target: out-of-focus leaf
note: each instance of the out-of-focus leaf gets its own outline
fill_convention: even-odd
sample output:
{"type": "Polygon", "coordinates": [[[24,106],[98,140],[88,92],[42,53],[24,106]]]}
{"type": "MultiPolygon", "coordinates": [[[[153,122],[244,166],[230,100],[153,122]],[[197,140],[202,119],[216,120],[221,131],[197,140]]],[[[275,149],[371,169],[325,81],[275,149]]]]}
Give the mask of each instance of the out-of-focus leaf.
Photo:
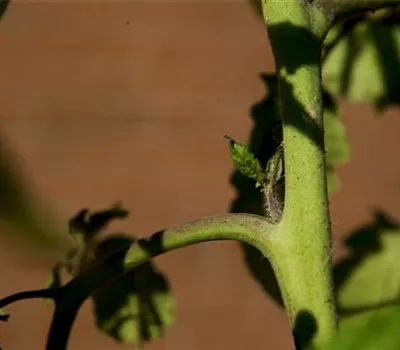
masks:
{"type": "Polygon", "coordinates": [[[400,263],[400,229],[396,222],[383,213],[377,210],[371,223],[357,230],[345,240],[345,244],[350,250],[350,254],[334,265],[334,276],[338,308],[341,315],[340,322],[340,331],[338,337],[330,344],[320,349],[327,350],[365,349],[370,350],[381,349],[390,350],[398,349],[400,345],[400,335],[399,331],[400,323],[400,273],[399,269],[400,263]]]}
{"type": "Polygon", "coordinates": [[[337,96],[344,96],[352,102],[367,102],[374,103],[378,111],[394,103],[398,104],[400,99],[400,24],[398,20],[391,20],[390,13],[386,16],[371,17],[358,21],[346,31],[342,28],[349,24],[342,23],[335,27],[330,34],[330,38],[338,36],[339,40],[331,39],[337,43],[332,46],[323,66],[323,82],[328,91],[337,96]]]}
{"type": "MultiPolygon", "coordinates": [[[[153,263],[149,262],[137,267],[117,278],[96,291],[92,298],[94,305],[94,312],[98,328],[120,342],[135,342],[140,344],[144,341],[152,340],[162,336],[164,328],[173,324],[175,317],[175,299],[170,290],[168,282],[161,272],[156,269],[153,263]]],[[[67,254],[64,260],[60,262],[53,268],[52,275],[48,282],[48,287],[59,287],[65,283],[62,275],[65,271],[69,276],[74,277],[91,265],[109,258],[107,267],[115,271],[123,271],[122,263],[126,252],[135,241],[132,236],[117,234],[112,234],[106,239],[101,239],[100,234],[113,219],[126,217],[128,213],[121,205],[117,204],[108,209],[92,213],[87,209],[80,210],[69,222],[70,233],[75,239],[75,246],[67,254]]]]}
{"type": "Polygon", "coordinates": [[[366,309],[395,301],[400,297],[400,230],[396,223],[385,215],[379,212],[375,214],[374,222],[362,228],[346,239],[346,244],[351,250],[351,255],[335,265],[334,270],[335,281],[338,289],[337,294],[338,306],[342,309],[366,309]]]}
{"type": "Polygon", "coordinates": [[[94,213],[89,215],[89,210],[85,208],[79,211],[69,222],[69,230],[70,234],[74,237],[78,244],[87,244],[91,241],[95,239],[98,234],[102,231],[105,230],[110,222],[115,219],[122,219],[128,216],[128,211],[122,207],[120,203],[116,203],[110,208],[105,209],[94,213]]]}
{"type": "MultiPolygon", "coordinates": [[[[154,340],[163,335],[165,327],[171,326],[175,320],[175,300],[170,290],[167,280],[154,266],[151,262],[147,262],[111,282],[106,286],[96,291],[93,296],[94,310],[97,326],[103,331],[119,342],[134,342],[140,344],[145,341],[154,340]]],[[[118,237],[114,236],[100,244],[108,250],[121,250],[132,242],[132,238],[122,236],[118,237]]]]}
{"type": "Polygon", "coordinates": [[[389,306],[373,311],[365,312],[345,319],[341,322],[339,334],[331,343],[318,348],[317,350],[352,350],[356,349],[369,350],[396,350],[400,348],[400,306],[389,306]]]}
{"type": "Polygon", "coordinates": [[[376,212],[373,221],[369,224],[359,229],[347,238],[345,242],[351,251],[349,256],[345,258],[334,266],[334,274],[339,311],[341,314],[339,335],[329,344],[324,346],[320,350],[343,350],[358,349],[373,350],[377,349],[394,350],[400,348],[400,273],[399,269],[400,263],[400,230],[397,223],[381,212],[376,212]]]}
{"type": "Polygon", "coordinates": [[[28,178],[21,169],[17,161],[18,157],[8,146],[4,140],[0,137],[0,219],[2,223],[6,224],[6,230],[3,226],[2,232],[12,232],[13,236],[5,236],[4,238],[9,239],[19,245],[28,246],[30,245],[41,249],[45,248],[53,250],[61,249],[64,245],[64,240],[57,233],[56,225],[53,225],[52,218],[45,212],[44,207],[37,196],[33,195],[32,191],[28,186],[28,178]]]}
{"type": "Polygon", "coordinates": [[[2,0],[0,3],[0,19],[3,16],[7,9],[9,5],[10,1],[11,0],[2,0]]]}

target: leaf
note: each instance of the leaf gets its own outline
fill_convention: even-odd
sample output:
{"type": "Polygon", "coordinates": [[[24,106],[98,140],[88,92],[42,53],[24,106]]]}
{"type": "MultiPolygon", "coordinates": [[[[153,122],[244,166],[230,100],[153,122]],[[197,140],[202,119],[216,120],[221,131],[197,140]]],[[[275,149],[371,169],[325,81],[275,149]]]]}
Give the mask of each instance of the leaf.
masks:
{"type": "Polygon", "coordinates": [[[372,312],[365,312],[341,322],[340,332],[336,338],[329,344],[317,349],[319,350],[352,350],[356,349],[369,350],[396,350],[400,348],[400,306],[393,306],[378,309],[372,312]]]}
{"type": "MultiPolygon", "coordinates": [[[[119,342],[135,342],[140,344],[144,341],[155,339],[163,334],[164,328],[174,323],[175,301],[169,287],[168,282],[161,272],[157,271],[153,263],[148,262],[137,267],[117,278],[96,291],[92,297],[97,327],[119,342]]],[[[70,233],[75,239],[75,245],[67,254],[64,260],[54,266],[51,277],[47,283],[47,287],[58,287],[64,284],[62,272],[67,272],[69,276],[74,277],[91,265],[108,258],[106,269],[110,269],[116,274],[123,271],[124,254],[134,242],[134,238],[128,235],[114,234],[109,235],[107,239],[101,239],[100,234],[113,219],[126,217],[128,213],[119,203],[107,209],[92,213],[87,209],[80,210],[69,222],[70,233]]]]}
{"type": "Polygon", "coordinates": [[[333,98],[326,92],[324,92],[324,118],[325,138],[326,154],[327,178],[329,193],[331,194],[339,189],[340,185],[340,181],[335,173],[336,166],[346,163],[350,157],[349,145],[347,140],[345,127],[339,118],[340,110],[333,98]]]}
{"type": "MultiPolygon", "coordinates": [[[[157,271],[150,261],[128,272],[97,291],[93,294],[94,311],[97,327],[119,342],[134,342],[140,344],[144,341],[156,339],[163,335],[164,328],[173,324],[175,319],[175,300],[169,288],[168,282],[161,273],[157,271]]],[[[114,236],[102,243],[102,249],[114,251],[129,246],[132,242],[132,237],[114,236]]]]}
{"type": "Polygon", "coordinates": [[[229,140],[230,144],[230,155],[233,162],[238,171],[239,171],[245,176],[249,178],[257,181],[256,187],[264,186],[266,179],[265,173],[263,170],[259,161],[255,157],[248,149],[245,145],[238,143],[228,136],[224,136],[229,140]]]}
{"type": "Polygon", "coordinates": [[[113,220],[119,218],[119,219],[124,218],[128,216],[128,211],[122,207],[120,203],[116,203],[111,207],[94,213],[88,216],[89,210],[85,208],[80,210],[74,217],[69,220],[69,231],[72,236],[76,239],[78,245],[83,244],[88,244],[91,240],[95,239],[98,234],[107,227],[108,224],[113,220]]]}
{"type": "Polygon", "coordinates": [[[10,1],[11,0],[3,0],[2,2],[1,0],[0,7],[0,17],[1,19],[7,9],[9,5],[10,1]]]}
{"type": "Polygon", "coordinates": [[[326,89],[336,96],[345,96],[349,101],[362,103],[369,102],[374,103],[377,110],[383,109],[394,103],[398,104],[400,100],[400,23],[390,17],[390,12],[379,12],[379,15],[339,24],[331,31],[327,46],[329,46],[329,41],[338,43],[331,45],[323,67],[323,81],[326,89]]]}
{"type": "MultiPolygon", "coordinates": [[[[29,174],[24,173],[17,161],[18,157],[0,135],[0,221],[10,226],[6,230],[2,230],[1,235],[7,234],[6,239],[13,241],[19,245],[26,244],[32,247],[54,251],[63,249],[65,245],[65,241],[60,238],[57,225],[53,221],[51,215],[45,210],[40,198],[32,193],[29,183],[29,174]]],[[[2,11],[1,7],[8,3],[0,5],[0,12],[2,11]]]]}
{"type": "Polygon", "coordinates": [[[335,265],[334,270],[335,281],[338,289],[338,304],[341,309],[367,309],[385,303],[389,303],[397,300],[400,296],[400,230],[396,223],[381,212],[376,212],[374,220],[372,223],[356,231],[353,235],[346,239],[346,244],[351,250],[351,255],[335,265]]]}
{"type": "Polygon", "coordinates": [[[90,264],[94,264],[94,256],[96,248],[101,241],[99,235],[108,225],[111,221],[117,218],[124,218],[128,215],[128,211],[122,207],[118,202],[109,208],[92,213],[87,209],[82,209],[68,221],[69,232],[75,240],[75,246],[69,250],[63,260],[56,263],[52,270],[52,274],[47,283],[47,287],[60,287],[63,283],[61,274],[64,269],[71,277],[75,277],[79,272],[90,264]]]}
{"type": "Polygon", "coordinates": [[[394,221],[382,212],[377,211],[371,223],[359,229],[346,239],[346,244],[351,250],[350,255],[334,265],[334,276],[337,293],[338,306],[341,314],[339,334],[331,343],[321,348],[321,350],[344,350],[357,349],[370,350],[381,349],[390,350],[398,349],[400,345],[400,304],[400,273],[399,269],[400,229],[394,221]]]}

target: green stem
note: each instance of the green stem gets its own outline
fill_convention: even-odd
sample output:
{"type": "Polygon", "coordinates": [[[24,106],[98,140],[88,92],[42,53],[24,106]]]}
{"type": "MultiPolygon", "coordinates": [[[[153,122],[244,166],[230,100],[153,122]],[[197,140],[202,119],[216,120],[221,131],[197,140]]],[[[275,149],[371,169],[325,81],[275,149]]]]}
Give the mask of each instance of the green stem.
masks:
{"type": "Polygon", "coordinates": [[[229,214],[206,218],[183,225],[167,229],[154,234],[149,237],[138,240],[131,246],[121,251],[115,252],[82,272],[62,288],[56,301],[56,309],[49,334],[47,349],[63,350],[67,348],[67,343],[78,309],[89,296],[97,289],[137,266],[156,256],[166,252],[196,243],[219,240],[238,240],[256,247],[268,256],[273,248],[268,245],[269,239],[277,233],[277,227],[271,224],[263,217],[247,214],[229,214]]]}
{"type": "Polygon", "coordinates": [[[279,92],[278,97],[284,132],[285,188],[285,207],[281,223],[281,235],[274,248],[274,254],[280,261],[271,261],[278,279],[286,308],[294,331],[295,341],[298,349],[304,349],[327,341],[334,336],[337,328],[331,273],[331,237],[324,154],[323,111],[321,84],[321,56],[323,39],[331,23],[321,12],[300,0],[265,0],[263,4],[264,17],[266,21],[269,35],[277,66],[279,92]]]}
{"type": "Polygon", "coordinates": [[[93,291],[119,275],[143,263],[151,258],[166,252],[193,244],[209,241],[224,240],[238,240],[249,244],[259,249],[265,250],[265,244],[260,242],[260,232],[264,232],[263,240],[269,240],[269,238],[274,232],[277,229],[265,219],[259,216],[247,214],[226,214],[228,215],[215,216],[194,221],[181,226],[174,227],[155,233],[149,237],[141,239],[134,243],[130,248],[123,252],[119,252],[119,255],[113,254],[114,258],[119,260],[119,265],[115,263],[110,264],[110,257],[106,258],[102,263],[94,265],[89,269],[84,271],[72,280],[66,287],[74,290],[73,297],[81,298],[77,295],[88,297],[93,291]]]}

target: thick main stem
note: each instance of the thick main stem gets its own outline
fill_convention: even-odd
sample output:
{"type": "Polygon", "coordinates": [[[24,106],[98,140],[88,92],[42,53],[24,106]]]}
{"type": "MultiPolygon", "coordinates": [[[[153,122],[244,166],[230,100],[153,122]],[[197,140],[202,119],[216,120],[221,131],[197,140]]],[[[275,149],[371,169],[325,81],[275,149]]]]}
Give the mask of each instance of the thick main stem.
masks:
{"type": "Polygon", "coordinates": [[[320,61],[323,36],[327,30],[328,21],[323,14],[305,2],[298,0],[265,0],[263,4],[264,15],[277,67],[279,87],[279,105],[284,132],[285,184],[285,209],[281,223],[281,234],[274,247],[277,261],[271,261],[278,279],[284,301],[293,329],[297,349],[305,349],[329,340],[336,333],[336,319],[331,272],[331,236],[324,153],[323,108],[321,88],[321,70],[320,61]]]}
{"type": "MultiPolygon", "coordinates": [[[[287,252],[285,262],[280,262],[281,274],[286,277],[278,279],[283,281],[282,290],[291,321],[295,325],[301,312],[307,312],[315,319],[316,343],[328,340],[334,333],[336,329],[336,322],[331,273],[331,235],[324,158],[321,98],[321,93],[317,87],[320,83],[318,67],[299,68],[293,76],[284,69],[279,73],[279,89],[281,101],[281,111],[284,122],[284,135],[286,171],[285,175],[286,195],[285,211],[281,225],[281,230],[285,246],[280,247],[287,252]]],[[[302,343],[303,334],[295,334],[301,339],[295,339],[302,343]]]]}

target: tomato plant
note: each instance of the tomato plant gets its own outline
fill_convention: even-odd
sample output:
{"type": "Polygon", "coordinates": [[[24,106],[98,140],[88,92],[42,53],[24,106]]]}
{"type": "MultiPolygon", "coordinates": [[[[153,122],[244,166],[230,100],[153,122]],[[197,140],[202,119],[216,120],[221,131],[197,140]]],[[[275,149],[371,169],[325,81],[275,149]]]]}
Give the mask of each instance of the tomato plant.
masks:
{"type": "Polygon", "coordinates": [[[220,240],[235,240],[241,243],[251,272],[269,294],[284,306],[289,317],[297,349],[397,349],[400,343],[398,328],[400,324],[398,250],[400,246],[400,233],[397,224],[383,213],[376,213],[375,221],[346,240],[353,254],[333,266],[332,261],[331,227],[328,194],[338,188],[339,182],[334,172],[336,166],[348,160],[349,150],[344,127],[339,118],[338,98],[372,103],[378,112],[399,101],[400,85],[400,53],[399,0],[264,0],[252,2],[265,24],[276,64],[276,74],[262,75],[269,92],[261,113],[254,117],[254,126],[248,145],[237,142],[229,135],[227,147],[236,169],[230,181],[238,192],[229,214],[204,218],[163,230],[138,240],[128,236],[114,235],[104,239],[99,236],[110,220],[127,216],[127,210],[119,205],[94,213],[84,208],[68,224],[76,243],[53,269],[50,281],[44,289],[17,293],[0,300],[0,308],[26,298],[44,298],[54,306],[54,313],[47,341],[47,349],[66,349],[72,326],[84,301],[92,297],[98,328],[121,342],[133,341],[140,345],[162,335],[163,328],[172,324],[174,300],[165,277],[156,268],[150,258],[175,249],[202,242],[220,240]],[[271,273],[271,266],[280,291],[264,276],[271,273]]]}

